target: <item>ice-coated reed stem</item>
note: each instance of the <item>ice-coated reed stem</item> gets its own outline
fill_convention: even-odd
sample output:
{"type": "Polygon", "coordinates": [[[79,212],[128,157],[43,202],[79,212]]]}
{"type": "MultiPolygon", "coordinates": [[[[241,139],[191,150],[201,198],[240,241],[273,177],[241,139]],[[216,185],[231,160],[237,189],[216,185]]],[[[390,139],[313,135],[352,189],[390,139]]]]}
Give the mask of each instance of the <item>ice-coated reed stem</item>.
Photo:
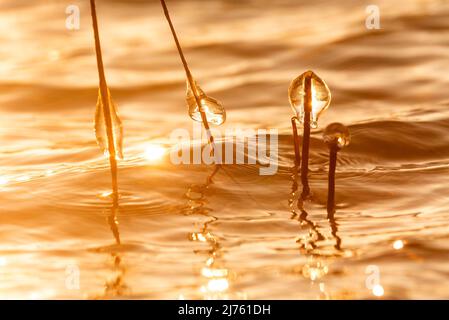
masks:
{"type": "Polygon", "coordinates": [[[303,136],[301,170],[301,180],[303,187],[302,196],[303,198],[307,197],[310,193],[310,189],[308,181],[308,168],[309,156],[310,134],[310,128],[312,105],[312,90],[311,75],[309,74],[305,76],[304,85],[305,89],[304,104],[304,127],[303,136]]]}
{"type": "Polygon", "coordinates": [[[299,139],[296,121],[297,118],[296,117],[292,117],[291,120],[292,129],[293,133],[293,139],[295,155],[295,165],[296,167],[300,166],[301,162],[301,157],[299,147],[299,139]]]}
{"type": "Polygon", "coordinates": [[[169,25],[180,57],[185,70],[186,76],[193,93],[195,100],[200,112],[202,120],[208,139],[208,140],[214,150],[214,139],[210,131],[210,129],[205,112],[202,109],[201,101],[198,94],[197,89],[195,85],[195,82],[189,68],[186,60],[181,46],[178,39],[177,35],[170,17],[169,11],[165,2],[165,0],[160,0],[164,11],[165,16],[169,25]]]}
{"type": "Polygon", "coordinates": [[[337,154],[339,149],[337,143],[338,142],[334,142],[329,145],[329,162],[328,185],[328,192],[327,207],[328,219],[334,219],[335,207],[335,176],[337,160],[337,154]]]}
{"type": "Polygon", "coordinates": [[[103,62],[98,27],[97,16],[96,11],[95,0],[90,0],[90,3],[94,33],[97,64],[99,77],[99,83],[102,102],[104,109],[104,113],[108,143],[108,149],[110,166],[112,178],[112,185],[114,201],[116,201],[118,197],[117,168],[116,153],[114,141],[114,135],[112,125],[111,114],[109,101],[109,94],[106,80],[105,75],[103,62]]]}

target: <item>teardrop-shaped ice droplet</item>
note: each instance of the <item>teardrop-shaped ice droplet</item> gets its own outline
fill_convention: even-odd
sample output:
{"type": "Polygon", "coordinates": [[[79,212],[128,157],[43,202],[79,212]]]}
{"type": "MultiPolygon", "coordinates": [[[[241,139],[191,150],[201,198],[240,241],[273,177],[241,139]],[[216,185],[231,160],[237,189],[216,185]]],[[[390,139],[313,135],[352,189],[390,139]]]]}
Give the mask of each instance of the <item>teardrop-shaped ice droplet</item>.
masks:
{"type": "MultiPolygon", "coordinates": [[[[207,120],[207,122],[216,125],[220,125],[224,123],[226,119],[226,113],[224,107],[216,100],[212,98],[207,96],[195,81],[194,84],[198,96],[201,103],[201,111],[205,112],[207,120]]],[[[187,81],[187,88],[186,99],[189,110],[189,114],[191,118],[195,121],[202,122],[201,113],[199,109],[192,89],[190,86],[189,81],[187,81]]]]}
{"type": "MultiPolygon", "coordinates": [[[[108,139],[106,123],[105,118],[104,107],[101,96],[101,92],[99,91],[96,109],[95,118],[95,131],[97,143],[105,154],[109,154],[108,143],[108,139]]],[[[117,109],[111,97],[109,90],[108,91],[108,97],[110,114],[112,129],[114,143],[116,155],[114,155],[118,158],[123,159],[123,153],[122,149],[123,139],[123,134],[122,121],[117,113],[117,109]]]]}
{"type": "Polygon", "coordinates": [[[336,143],[339,149],[340,149],[349,145],[351,139],[349,130],[347,127],[340,123],[330,123],[326,128],[323,133],[323,138],[325,142],[325,143],[329,144],[336,143]]]}
{"type": "Polygon", "coordinates": [[[304,115],[305,81],[306,77],[311,77],[311,84],[312,106],[311,115],[312,127],[316,128],[318,120],[321,114],[328,108],[331,101],[331,93],[326,83],[313,72],[312,71],[308,71],[295,78],[291,83],[288,91],[289,99],[292,108],[301,124],[304,124],[304,115]],[[315,123],[315,126],[312,124],[315,123]]]}

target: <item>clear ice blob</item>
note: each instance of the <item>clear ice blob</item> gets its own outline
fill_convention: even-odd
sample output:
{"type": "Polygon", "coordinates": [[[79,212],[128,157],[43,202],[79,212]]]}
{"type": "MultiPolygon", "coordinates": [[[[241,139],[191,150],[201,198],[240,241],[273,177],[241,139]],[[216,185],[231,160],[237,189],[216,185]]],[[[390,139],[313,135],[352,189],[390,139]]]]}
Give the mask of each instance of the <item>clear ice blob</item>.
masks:
{"type": "Polygon", "coordinates": [[[226,119],[226,113],[224,108],[221,103],[216,100],[212,98],[207,96],[201,88],[197,84],[194,80],[194,85],[201,104],[200,108],[198,107],[192,88],[187,80],[187,88],[186,99],[189,110],[189,115],[193,120],[198,122],[202,122],[201,111],[205,113],[207,120],[207,122],[216,125],[220,125],[224,123],[226,119]]]}
{"type": "Polygon", "coordinates": [[[307,71],[292,81],[289,88],[288,93],[291,106],[301,124],[304,124],[305,92],[305,81],[306,77],[311,77],[311,94],[312,98],[311,121],[311,127],[316,129],[319,116],[329,107],[331,100],[331,93],[326,83],[313,72],[311,71],[307,71]]]}
{"type": "Polygon", "coordinates": [[[349,130],[347,127],[340,123],[330,123],[325,129],[323,133],[323,138],[326,144],[330,145],[331,144],[336,143],[339,149],[343,148],[349,145],[351,139],[349,130]]]}

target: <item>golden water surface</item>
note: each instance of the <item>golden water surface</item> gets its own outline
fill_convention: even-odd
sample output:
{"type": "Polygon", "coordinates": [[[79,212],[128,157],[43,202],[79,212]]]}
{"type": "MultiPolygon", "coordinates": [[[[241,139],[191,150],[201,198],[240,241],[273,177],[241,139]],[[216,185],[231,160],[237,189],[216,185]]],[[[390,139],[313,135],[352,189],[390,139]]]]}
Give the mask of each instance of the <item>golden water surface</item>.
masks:
{"type": "Polygon", "coordinates": [[[44,299],[53,298],[121,298],[206,299],[210,298],[285,299],[448,298],[449,248],[449,1],[414,0],[376,1],[380,9],[381,30],[369,30],[365,27],[366,9],[372,0],[323,0],[167,1],[193,74],[206,92],[223,103],[227,111],[226,127],[279,129],[279,171],[273,176],[259,176],[259,165],[227,165],[217,172],[212,184],[205,184],[213,165],[173,165],[168,155],[170,133],[177,128],[193,129],[185,101],[185,75],[159,1],[96,1],[107,80],[124,125],[124,160],[119,161],[119,205],[111,208],[109,163],[96,144],[93,125],[98,83],[89,1],[49,0],[0,0],[0,243],[0,298],[44,299]],[[301,183],[292,168],[294,158],[290,125],[292,113],[286,93],[291,80],[310,68],[327,82],[334,96],[329,110],[320,118],[319,127],[312,132],[309,178],[313,196],[302,211],[295,206],[301,183]],[[351,129],[352,143],[339,153],[337,172],[337,210],[334,222],[326,219],[328,154],[321,138],[323,127],[338,120],[351,129]],[[80,6],[80,30],[66,30],[66,7],[72,4],[80,6]]]}

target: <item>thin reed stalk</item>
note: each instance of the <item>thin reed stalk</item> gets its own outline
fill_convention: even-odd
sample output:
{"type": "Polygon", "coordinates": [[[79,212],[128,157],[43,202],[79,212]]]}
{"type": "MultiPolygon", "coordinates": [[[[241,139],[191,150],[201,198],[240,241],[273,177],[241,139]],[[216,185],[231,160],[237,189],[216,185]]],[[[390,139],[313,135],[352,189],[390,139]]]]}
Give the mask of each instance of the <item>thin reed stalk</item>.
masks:
{"type": "Polygon", "coordinates": [[[186,76],[193,93],[195,100],[200,112],[203,124],[207,134],[208,140],[212,147],[212,153],[215,148],[214,143],[214,139],[211,133],[208,121],[207,122],[207,117],[205,113],[202,108],[201,100],[197,91],[193,77],[189,68],[186,60],[181,46],[178,39],[177,35],[170,17],[169,11],[165,2],[165,0],[160,0],[164,11],[165,16],[169,25],[180,57],[185,70],[186,76]]]}
{"type": "Polygon", "coordinates": [[[118,202],[117,164],[116,157],[116,150],[114,142],[114,134],[112,126],[111,111],[109,93],[105,75],[100,41],[97,18],[95,0],[90,0],[90,3],[94,33],[97,64],[101,99],[104,109],[104,117],[108,141],[108,148],[110,167],[112,179],[112,186],[114,201],[114,203],[118,202]]]}
{"type": "Polygon", "coordinates": [[[304,104],[304,122],[303,141],[302,148],[301,177],[301,181],[303,186],[302,197],[305,198],[310,194],[310,189],[308,179],[308,168],[309,156],[310,134],[310,126],[312,106],[312,90],[311,75],[309,74],[305,77],[304,84],[305,89],[304,104]]]}
{"type": "Polygon", "coordinates": [[[328,192],[327,207],[328,219],[333,219],[335,212],[335,177],[337,158],[338,147],[336,142],[332,143],[329,147],[330,148],[329,161],[328,185],[328,192]]]}

